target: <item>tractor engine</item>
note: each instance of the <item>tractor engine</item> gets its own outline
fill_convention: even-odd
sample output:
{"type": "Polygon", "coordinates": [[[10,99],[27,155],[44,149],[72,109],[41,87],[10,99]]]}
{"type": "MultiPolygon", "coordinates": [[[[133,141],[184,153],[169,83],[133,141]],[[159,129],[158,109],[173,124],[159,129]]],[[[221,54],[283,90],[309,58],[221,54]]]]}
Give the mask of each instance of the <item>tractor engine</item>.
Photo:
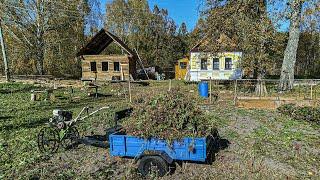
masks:
{"type": "Polygon", "coordinates": [[[60,124],[66,121],[68,121],[72,120],[72,112],[58,109],[54,110],[53,111],[53,115],[51,119],[50,120],[51,123],[60,124]]]}

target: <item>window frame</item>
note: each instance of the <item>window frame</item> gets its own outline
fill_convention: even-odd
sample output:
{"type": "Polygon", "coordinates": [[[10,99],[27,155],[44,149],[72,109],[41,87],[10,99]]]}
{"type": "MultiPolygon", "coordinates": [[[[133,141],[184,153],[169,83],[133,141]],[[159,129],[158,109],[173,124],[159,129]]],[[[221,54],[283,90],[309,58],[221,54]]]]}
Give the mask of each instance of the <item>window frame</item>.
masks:
{"type": "Polygon", "coordinates": [[[113,67],[114,72],[120,72],[121,70],[121,65],[119,61],[114,61],[113,63],[114,69],[113,67]],[[118,63],[118,70],[116,70],[116,65],[114,64],[118,63]]]}
{"type": "Polygon", "coordinates": [[[220,70],[220,59],[218,58],[213,58],[212,63],[212,69],[215,70],[220,70]],[[215,66],[215,62],[218,62],[218,66],[216,69],[215,66]]]}
{"type": "Polygon", "coordinates": [[[104,72],[108,72],[109,70],[109,62],[108,61],[105,61],[101,62],[101,71],[104,72]],[[105,64],[107,65],[107,69],[105,71],[104,67],[104,63],[105,64]]]}
{"type": "Polygon", "coordinates": [[[225,70],[232,70],[233,63],[232,62],[232,58],[228,57],[226,57],[225,60],[225,70]],[[227,63],[227,59],[230,60],[230,63],[227,63]]]}
{"type": "Polygon", "coordinates": [[[206,58],[201,58],[200,61],[200,70],[208,70],[208,59],[206,58]],[[207,61],[205,63],[205,69],[203,65],[203,63],[204,65],[203,61],[207,61]]]}
{"type": "Polygon", "coordinates": [[[187,69],[187,62],[179,62],[179,68],[182,69],[187,69]],[[183,66],[180,65],[183,64],[183,66]],[[183,67],[185,68],[182,68],[183,67]]]}
{"type": "Polygon", "coordinates": [[[91,72],[97,72],[97,62],[93,61],[90,62],[90,70],[91,72]],[[93,68],[93,67],[95,67],[93,68]],[[94,65],[93,65],[94,64],[94,65]],[[94,69],[94,70],[93,70],[94,69]]]}

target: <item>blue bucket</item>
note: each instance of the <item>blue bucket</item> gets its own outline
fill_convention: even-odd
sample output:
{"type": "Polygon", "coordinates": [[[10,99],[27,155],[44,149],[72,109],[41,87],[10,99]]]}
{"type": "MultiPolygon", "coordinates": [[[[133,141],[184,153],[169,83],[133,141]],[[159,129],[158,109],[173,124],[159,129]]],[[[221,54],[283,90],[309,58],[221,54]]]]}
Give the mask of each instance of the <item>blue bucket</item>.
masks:
{"type": "Polygon", "coordinates": [[[198,84],[198,89],[200,97],[207,98],[209,97],[209,89],[208,82],[203,81],[198,84]]]}

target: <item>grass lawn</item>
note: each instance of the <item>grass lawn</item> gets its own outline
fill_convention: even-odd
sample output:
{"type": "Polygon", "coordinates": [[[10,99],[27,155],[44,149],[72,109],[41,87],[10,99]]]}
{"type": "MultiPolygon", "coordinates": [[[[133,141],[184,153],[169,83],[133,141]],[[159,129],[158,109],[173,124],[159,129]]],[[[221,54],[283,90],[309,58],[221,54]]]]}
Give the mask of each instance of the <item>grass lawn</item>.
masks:
{"type": "MultiPolygon", "coordinates": [[[[135,169],[135,165],[131,159],[110,158],[107,149],[92,147],[81,145],[71,150],[60,149],[57,153],[49,157],[45,157],[40,154],[37,147],[37,134],[51,116],[53,109],[61,108],[72,111],[75,117],[85,105],[97,107],[108,106],[112,108],[76,124],[81,135],[103,134],[105,128],[113,126],[112,117],[114,112],[130,106],[128,102],[128,95],[119,94],[119,92],[127,94],[127,84],[114,84],[101,87],[100,92],[111,96],[96,98],[88,97],[86,91],[76,88],[72,98],[68,89],[60,89],[54,92],[56,99],[52,101],[30,101],[30,89],[44,89],[44,87],[36,87],[19,83],[0,85],[0,179],[19,178],[26,179],[39,177],[43,179],[106,179],[141,178],[135,169]]],[[[210,165],[186,163],[178,167],[173,175],[168,175],[163,179],[288,179],[300,179],[305,178],[320,179],[320,126],[309,122],[290,119],[272,110],[248,110],[235,108],[230,101],[225,101],[222,96],[218,101],[206,108],[208,120],[216,124],[222,137],[230,142],[229,147],[219,152],[214,163],[210,165]]],[[[145,92],[155,92],[168,90],[169,83],[152,82],[150,86],[145,87],[134,85],[132,89],[133,99],[143,97],[145,92]]],[[[185,85],[180,82],[173,82],[172,87],[178,86],[187,93],[197,93],[195,85],[185,85]]]]}

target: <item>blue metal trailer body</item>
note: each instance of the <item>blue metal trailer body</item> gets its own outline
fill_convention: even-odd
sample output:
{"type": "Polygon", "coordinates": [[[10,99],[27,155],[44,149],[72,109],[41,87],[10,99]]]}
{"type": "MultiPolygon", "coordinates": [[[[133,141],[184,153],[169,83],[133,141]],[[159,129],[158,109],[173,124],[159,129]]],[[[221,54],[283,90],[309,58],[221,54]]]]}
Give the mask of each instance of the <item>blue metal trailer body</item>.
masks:
{"type": "Polygon", "coordinates": [[[205,162],[207,158],[210,148],[212,145],[212,138],[191,138],[187,137],[180,140],[175,141],[171,144],[168,144],[165,140],[155,139],[157,138],[145,139],[141,138],[127,135],[123,135],[111,134],[109,137],[110,151],[110,155],[113,156],[127,157],[138,158],[141,156],[150,152],[156,152],[161,153],[168,157],[171,161],[175,160],[188,161],[205,162]]]}

